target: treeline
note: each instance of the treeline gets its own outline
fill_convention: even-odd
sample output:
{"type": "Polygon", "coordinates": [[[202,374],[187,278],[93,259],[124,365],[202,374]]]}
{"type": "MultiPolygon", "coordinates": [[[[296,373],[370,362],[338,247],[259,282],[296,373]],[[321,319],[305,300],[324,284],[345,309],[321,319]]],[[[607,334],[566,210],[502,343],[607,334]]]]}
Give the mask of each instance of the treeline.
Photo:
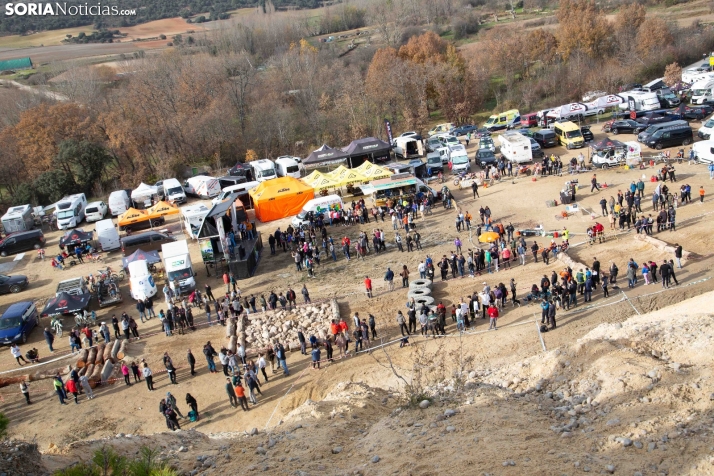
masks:
{"type": "MultiPolygon", "coordinates": [[[[204,14],[203,21],[208,21],[228,18],[227,12],[235,9],[248,7],[267,8],[270,4],[266,5],[266,0],[123,0],[119,6],[120,10],[137,9],[135,16],[28,16],[5,16],[4,11],[0,17],[0,35],[7,34],[23,34],[33,31],[50,30],[92,25],[97,29],[107,29],[115,27],[126,27],[161,19],[179,17],[188,18],[195,15],[204,14]]],[[[317,8],[322,4],[317,0],[272,0],[272,5],[276,8],[292,6],[302,8],[317,8]]],[[[85,0],[65,0],[67,7],[86,4],[85,0]]]]}
{"type": "MultiPolygon", "coordinates": [[[[579,100],[587,90],[617,91],[623,84],[647,81],[663,75],[667,64],[689,64],[714,48],[714,28],[697,23],[684,29],[654,16],[646,17],[644,8],[636,3],[621,8],[611,19],[592,2],[562,0],[558,28],[525,29],[520,25],[502,25],[479,33],[477,42],[459,49],[433,31],[440,25],[424,22],[417,32],[412,21],[393,21],[413,14],[422,15],[430,6],[447,4],[428,0],[393,1],[368,4],[366,17],[371,31],[382,38],[379,50],[364,44],[342,59],[331,43],[314,46],[303,39],[313,26],[303,20],[261,15],[232,28],[211,31],[159,56],[133,60],[119,82],[110,82],[94,68],[78,65],[65,72],[56,87],[73,102],[66,104],[45,104],[21,94],[0,96],[0,176],[0,191],[7,190],[15,202],[43,203],[66,187],[91,188],[97,194],[179,174],[188,165],[205,164],[218,170],[228,168],[252,150],[261,158],[289,154],[304,156],[324,143],[337,148],[365,135],[385,138],[383,119],[389,118],[396,133],[407,130],[424,131],[436,120],[464,123],[486,108],[495,112],[515,107],[526,112],[579,100]],[[100,156],[104,168],[93,167],[100,156]]],[[[460,13],[441,10],[440,18],[448,19],[460,13]]]]}

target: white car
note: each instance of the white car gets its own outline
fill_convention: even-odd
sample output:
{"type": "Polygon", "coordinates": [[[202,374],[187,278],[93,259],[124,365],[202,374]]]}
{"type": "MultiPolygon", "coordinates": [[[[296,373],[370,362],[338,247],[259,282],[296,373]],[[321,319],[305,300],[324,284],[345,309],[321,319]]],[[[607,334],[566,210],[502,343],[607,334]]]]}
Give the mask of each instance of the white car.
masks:
{"type": "Polygon", "coordinates": [[[479,144],[479,149],[487,149],[494,153],[496,152],[496,148],[493,140],[489,137],[485,137],[480,139],[479,144]]]}
{"type": "Polygon", "coordinates": [[[85,220],[88,222],[95,222],[104,219],[108,211],[108,207],[105,202],[101,201],[96,201],[88,204],[85,209],[85,220]]]}
{"type": "Polygon", "coordinates": [[[460,145],[460,143],[459,139],[452,135],[449,135],[445,136],[441,136],[440,139],[442,143],[443,144],[448,147],[450,147],[456,145],[460,145]]]}

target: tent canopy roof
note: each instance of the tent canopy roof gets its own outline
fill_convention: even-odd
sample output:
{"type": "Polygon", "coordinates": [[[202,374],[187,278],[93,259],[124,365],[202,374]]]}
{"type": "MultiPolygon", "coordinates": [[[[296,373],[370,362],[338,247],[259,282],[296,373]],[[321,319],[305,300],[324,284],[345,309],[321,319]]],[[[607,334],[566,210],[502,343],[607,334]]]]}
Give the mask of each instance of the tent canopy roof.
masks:
{"type": "Polygon", "coordinates": [[[596,150],[600,150],[613,149],[623,148],[626,146],[621,142],[613,139],[605,138],[593,144],[592,148],[596,150]]]}
{"type": "Polygon", "coordinates": [[[321,147],[311,153],[303,162],[306,167],[309,166],[316,167],[338,163],[341,163],[346,161],[348,154],[338,149],[334,149],[324,144],[321,147]]]}
{"type": "Polygon", "coordinates": [[[371,154],[377,152],[383,152],[391,150],[391,146],[386,142],[373,137],[369,137],[365,138],[359,139],[353,141],[345,148],[342,150],[349,156],[355,156],[371,154]]]}
{"type": "Polygon", "coordinates": [[[148,185],[142,182],[138,187],[131,192],[131,199],[136,200],[142,198],[147,198],[158,194],[158,190],[157,187],[148,185]]]}
{"type": "Polygon", "coordinates": [[[134,253],[122,259],[122,263],[124,268],[128,268],[129,263],[141,260],[145,260],[148,264],[161,263],[161,258],[158,251],[144,251],[138,248],[134,253]]]}
{"type": "Polygon", "coordinates": [[[91,241],[93,236],[93,232],[84,232],[83,229],[74,229],[67,232],[64,236],[60,238],[59,244],[61,248],[68,245],[75,245],[86,242],[91,241]]]}

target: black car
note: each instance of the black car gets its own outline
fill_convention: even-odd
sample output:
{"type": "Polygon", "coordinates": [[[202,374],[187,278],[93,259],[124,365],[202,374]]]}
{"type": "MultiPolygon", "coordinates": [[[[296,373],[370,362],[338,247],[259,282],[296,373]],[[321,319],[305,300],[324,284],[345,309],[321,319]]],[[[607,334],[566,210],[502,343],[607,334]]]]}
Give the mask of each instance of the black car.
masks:
{"type": "Polygon", "coordinates": [[[29,230],[31,231],[14,232],[4,237],[0,242],[0,256],[4,257],[9,255],[44,247],[45,243],[45,238],[41,230],[29,230]]]}
{"type": "Polygon", "coordinates": [[[29,282],[27,277],[22,275],[12,276],[0,275],[0,294],[4,294],[11,293],[13,294],[18,293],[28,286],[29,282]]]}
{"type": "Polygon", "coordinates": [[[617,120],[612,123],[609,128],[611,133],[615,135],[621,133],[634,133],[642,125],[635,120],[629,119],[625,119],[623,120],[617,120]]]}
{"type": "Polygon", "coordinates": [[[465,125],[459,126],[455,128],[451,131],[452,134],[457,137],[466,135],[469,133],[475,133],[478,129],[478,127],[474,125],[465,125]]]}
{"type": "Polygon", "coordinates": [[[496,164],[497,160],[495,154],[489,149],[483,148],[485,149],[480,149],[476,152],[475,159],[476,163],[483,169],[487,166],[492,164],[496,164]]]}
{"type": "Polygon", "coordinates": [[[684,119],[695,120],[701,121],[701,120],[708,115],[707,109],[703,106],[687,106],[681,114],[684,119]]]}
{"type": "Polygon", "coordinates": [[[591,131],[589,126],[581,126],[581,133],[585,142],[589,142],[594,140],[594,136],[592,132],[591,131]]]}

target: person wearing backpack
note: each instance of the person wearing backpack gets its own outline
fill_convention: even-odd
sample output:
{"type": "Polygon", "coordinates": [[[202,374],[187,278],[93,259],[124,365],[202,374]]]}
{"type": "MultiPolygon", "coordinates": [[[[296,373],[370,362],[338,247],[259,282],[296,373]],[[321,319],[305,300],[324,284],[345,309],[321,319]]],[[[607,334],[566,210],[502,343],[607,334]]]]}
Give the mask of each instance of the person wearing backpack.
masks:
{"type": "Polygon", "coordinates": [[[191,409],[188,414],[190,421],[194,422],[199,420],[200,418],[197,407],[197,402],[195,398],[189,393],[187,393],[185,399],[187,404],[191,409]]]}

